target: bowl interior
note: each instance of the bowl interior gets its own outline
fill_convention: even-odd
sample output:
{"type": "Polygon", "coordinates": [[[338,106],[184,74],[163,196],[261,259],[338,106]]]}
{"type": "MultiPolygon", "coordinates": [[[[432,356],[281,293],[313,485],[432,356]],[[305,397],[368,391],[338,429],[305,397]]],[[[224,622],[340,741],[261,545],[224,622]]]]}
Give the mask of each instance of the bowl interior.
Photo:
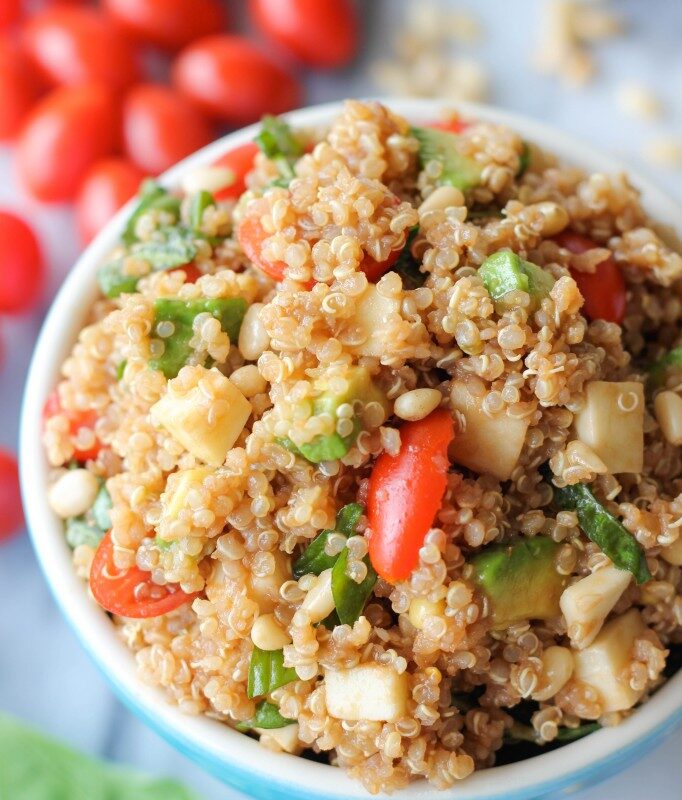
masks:
{"type": "MultiPolygon", "coordinates": [[[[60,365],[70,350],[97,292],[95,271],[115,244],[123,228],[130,204],[105,228],[78,261],[59,292],[46,319],[33,356],[23,405],[20,443],[22,488],[27,519],[36,552],[57,602],[83,644],[125,702],[150,725],[196,761],[234,785],[262,797],[309,797],[348,798],[369,796],[339,769],[287,755],[266,753],[257,742],[207,717],[188,717],[169,704],[159,690],[142,684],[137,677],[133,656],[118,639],[108,618],[88,596],[85,584],[76,577],[60,523],[46,503],[47,466],[40,441],[42,406],[58,378],[60,365]]],[[[678,674],[636,713],[617,728],[597,732],[585,739],[527,761],[477,772],[456,788],[460,800],[540,797],[604,777],[629,762],[682,719],[682,673],[678,674]]],[[[588,170],[612,173],[626,171],[625,166],[540,123],[496,109],[466,104],[456,104],[464,115],[509,125],[527,139],[588,170]]],[[[229,149],[252,139],[259,126],[252,126],[222,138],[187,159],[165,175],[162,183],[174,187],[185,172],[199,165],[210,163],[229,149]]],[[[655,220],[682,235],[682,207],[650,183],[627,170],[633,183],[642,191],[646,208],[655,220]]],[[[436,118],[442,109],[454,105],[432,100],[386,100],[387,105],[417,124],[436,118]]],[[[340,108],[338,102],[294,112],[287,116],[296,127],[326,124],[340,108]]],[[[439,796],[436,790],[419,780],[399,795],[407,800],[439,796]]]]}

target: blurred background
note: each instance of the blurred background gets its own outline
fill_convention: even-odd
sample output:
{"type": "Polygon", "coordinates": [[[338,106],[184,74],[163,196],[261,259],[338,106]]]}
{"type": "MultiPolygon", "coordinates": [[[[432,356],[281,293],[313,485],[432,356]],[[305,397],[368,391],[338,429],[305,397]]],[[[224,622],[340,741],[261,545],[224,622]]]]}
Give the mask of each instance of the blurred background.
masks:
{"type": "MultiPolygon", "coordinates": [[[[64,624],[39,573],[22,523],[15,467],[19,407],[30,354],[47,306],[84,245],[136,189],[142,176],[157,173],[224,132],[256,120],[264,113],[353,96],[440,96],[445,107],[460,100],[488,102],[539,118],[616,155],[682,200],[682,4],[677,0],[358,0],[41,0],[0,0],[0,583],[4,605],[0,615],[0,712],[9,713],[85,752],[180,780],[205,800],[238,797],[175,752],[119,706],[64,624]],[[215,79],[207,80],[207,64],[215,79]]],[[[634,768],[579,798],[678,798],[682,775],[678,734],[634,768]]]]}

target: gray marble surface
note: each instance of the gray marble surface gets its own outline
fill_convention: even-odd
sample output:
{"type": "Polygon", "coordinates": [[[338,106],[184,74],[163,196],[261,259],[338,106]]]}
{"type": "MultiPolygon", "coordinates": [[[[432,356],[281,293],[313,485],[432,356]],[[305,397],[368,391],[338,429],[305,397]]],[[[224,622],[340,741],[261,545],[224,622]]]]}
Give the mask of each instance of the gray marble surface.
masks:
{"type": "MultiPolygon", "coordinates": [[[[599,79],[582,91],[570,91],[528,68],[539,8],[544,0],[470,0],[456,5],[475,9],[484,22],[486,37],[468,52],[485,63],[491,75],[492,102],[552,123],[633,164],[682,200],[682,171],[649,168],[639,157],[645,143],[665,129],[682,138],[682,52],[679,41],[682,30],[682,4],[677,0],[623,0],[613,3],[631,23],[628,36],[598,46],[599,79]],[[618,110],[613,96],[624,79],[642,80],[654,87],[666,105],[667,114],[658,125],[627,119],[618,110]]],[[[122,708],[100,677],[61,618],[40,575],[26,535],[0,550],[0,643],[0,709],[11,712],[86,751],[159,774],[177,775],[208,800],[225,800],[238,796],[183,758],[122,708]]],[[[364,0],[366,52],[354,68],[334,74],[305,76],[311,103],[351,96],[366,96],[374,91],[366,76],[369,61],[390,49],[390,40],[405,3],[398,0],[364,0]]],[[[58,286],[78,252],[71,213],[66,207],[43,208],[33,203],[16,187],[8,150],[0,150],[0,205],[16,209],[32,218],[46,244],[51,269],[50,296],[58,286]]],[[[603,785],[578,795],[579,800],[638,800],[643,797],[671,800],[680,796],[682,761],[679,757],[680,732],[641,762],[603,785]]],[[[21,320],[0,320],[8,357],[0,373],[0,445],[16,447],[18,411],[29,357],[43,311],[21,320]]]]}

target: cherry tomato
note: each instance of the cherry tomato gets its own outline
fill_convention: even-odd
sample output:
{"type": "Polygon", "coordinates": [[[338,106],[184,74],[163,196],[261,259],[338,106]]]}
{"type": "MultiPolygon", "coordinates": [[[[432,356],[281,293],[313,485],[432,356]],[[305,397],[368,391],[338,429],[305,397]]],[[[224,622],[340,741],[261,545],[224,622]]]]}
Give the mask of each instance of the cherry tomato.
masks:
{"type": "Polygon", "coordinates": [[[21,530],[23,526],[24,518],[21,497],[17,462],[15,456],[4,448],[0,448],[0,508],[2,512],[0,516],[0,542],[6,541],[21,530]]]}
{"type": "Polygon", "coordinates": [[[270,262],[261,256],[262,243],[269,236],[262,226],[259,218],[255,215],[246,215],[239,224],[237,232],[237,238],[245,254],[254,265],[267,275],[277,281],[283,280],[286,264],[281,261],[270,262]]]}
{"type": "Polygon", "coordinates": [[[187,594],[174,584],[160,585],[153,583],[150,572],[144,571],[135,566],[123,571],[118,570],[114,562],[114,547],[109,531],[100,543],[93,559],[90,575],[90,589],[96,601],[108,612],[130,618],[145,618],[156,617],[174,610],[197,597],[199,593],[187,594]]]}
{"type": "MultiPolygon", "coordinates": [[[[72,436],[76,436],[81,428],[87,428],[94,430],[95,425],[98,418],[96,411],[65,411],[62,409],[57,390],[55,390],[48,396],[43,409],[43,419],[47,420],[57,414],[65,414],[69,420],[69,431],[72,436]]],[[[96,439],[92,447],[86,450],[74,450],[73,456],[77,461],[84,462],[96,458],[101,448],[101,443],[96,439]]]]}
{"type": "Polygon", "coordinates": [[[213,138],[211,126],[200,112],[182,95],[169,87],[153,84],[140,84],[132,89],[125,99],[123,110],[123,127],[126,152],[135,164],[149,174],[157,175],[210,142],[213,138]]]}
{"type": "Polygon", "coordinates": [[[9,211],[0,211],[0,313],[13,313],[27,311],[39,300],[44,287],[45,273],[45,264],[36,235],[26,222],[9,211]]]}
{"type": "Polygon", "coordinates": [[[43,86],[36,69],[19,45],[8,37],[2,37],[0,41],[0,141],[11,140],[19,133],[22,124],[41,93],[43,86]]]}
{"type": "Polygon", "coordinates": [[[185,283],[194,283],[204,274],[192,263],[185,265],[181,268],[185,275],[185,283]]]}
{"type": "Polygon", "coordinates": [[[76,220],[81,239],[84,244],[89,243],[102,228],[126,202],[136,194],[146,174],[125,158],[111,158],[96,163],[87,173],[76,199],[76,220]]]}
{"type": "Polygon", "coordinates": [[[456,117],[445,120],[435,121],[426,123],[424,127],[441,130],[453,133],[460,133],[468,127],[468,123],[456,117]]]}
{"type": "Polygon", "coordinates": [[[391,583],[406,579],[418,563],[419,551],[440,507],[447,483],[448,462],[447,449],[454,436],[453,418],[447,409],[438,409],[422,420],[406,423],[400,427],[401,445],[398,455],[381,454],[374,465],[369,482],[367,509],[370,530],[369,553],[371,563],[380,576],[391,583]]]}
{"type": "Polygon", "coordinates": [[[64,87],[54,90],[37,105],[28,119],[18,141],[17,161],[20,175],[25,185],[37,199],[45,201],[63,201],[73,199],[88,169],[98,160],[111,154],[118,143],[118,118],[115,104],[109,92],[101,86],[84,85],[76,87],[64,87]]]}
{"type": "Polygon", "coordinates": [[[28,22],[24,31],[24,41],[28,52],[49,80],[54,84],[72,85],[93,82],[101,83],[116,91],[120,91],[138,79],[139,72],[134,49],[124,35],[113,26],[105,15],[95,9],[84,7],[55,7],[35,14],[28,22]]]}
{"type": "Polygon", "coordinates": [[[239,198],[246,189],[245,178],[247,174],[253,167],[254,158],[259,151],[258,147],[253,141],[233,149],[226,153],[215,162],[215,166],[226,167],[233,171],[236,180],[232,185],[214,193],[214,197],[218,200],[239,198]]]}
{"type": "Polygon", "coordinates": [[[283,47],[304,62],[315,67],[339,67],[348,63],[356,54],[358,47],[358,22],[354,7],[350,0],[250,0],[250,13],[255,24],[265,36],[283,47]]]}
{"type": "Polygon", "coordinates": [[[115,21],[129,34],[144,41],[172,50],[180,48],[197,39],[223,30],[226,23],[224,9],[219,0],[103,0],[103,6],[115,21]]]}
{"type": "Polygon", "coordinates": [[[214,116],[227,123],[237,125],[252,122],[267,113],[278,114],[291,109],[300,104],[302,94],[300,84],[294,76],[279,66],[247,40],[238,36],[216,35],[198,40],[187,47],[180,53],[173,67],[173,79],[175,86],[210,115],[214,116]]]}
{"type": "MultiPolygon", "coordinates": [[[[624,317],[627,302],[625,281],[615,260],[612,255],[598,264],[594,273],[589,273],[571,269],[571,273],[585,301],[582,310],[583,314],[590,320],[602,319],[620,324],[624,317]]],[[[561,246],[576,255],[601,246],[592,240],[580,234],[568,230],[560,233],[553,239],[561,246]]]]}
{"type": "Polygon", "coordinates": [[[2,0],[0,3],[0,30],[3,30],[12,26],[20,20],[22,12],[22,0],[2,0]]]}
{"type": "Polygon", "coordinates": [[[401,252],[401,248],[390,251],[388,258],[382,262],[377,262],[370,254],[365,254],[360,265],[361,270],[366,274],[367,278],[370,282],[375,283],[395,264],[401,252]]]}

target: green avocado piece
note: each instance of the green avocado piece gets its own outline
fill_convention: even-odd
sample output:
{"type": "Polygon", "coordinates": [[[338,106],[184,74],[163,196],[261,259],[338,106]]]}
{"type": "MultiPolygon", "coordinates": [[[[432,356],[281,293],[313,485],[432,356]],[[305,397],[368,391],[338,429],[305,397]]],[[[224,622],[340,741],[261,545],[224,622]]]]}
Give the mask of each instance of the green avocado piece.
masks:
{"type": "MultiPolygon", "coordinates": [[[[336,394],[329,390],[324,392],[313,401],[313,415],[327,414],[336,420],[336,412],[341,405],[359,400],[364,404],[376,401],[387,409],[387,400],[385,394],[377,387],[366,368],[357,366],[352,368],[348,380],[348,389],[342,394],[336,394]]],[[[318,435],[309,442],[299,446],[297,450],[304,457],[313,463],[338,459],[346,455],[353,445],[362,429],[361,419],[357,415],[352,418],[353,426],[352,432],[342,438],[337,432],[327,435],[318,435]]]]}
{"type": "Polygon", "coordinates": [[[471,559],[474,570],[473,581],[490,601],[493,629],[504,629],[517,622],[532,619],[549,619],[560,615],[559,599],[568,579],[557,571],[555,561],[560,544],[545,536],[539,536],[532,538],[521,538],[507,544],[488,547],[471,559]]]}
{"type": "Polygon", "coordinates": [[[154,331],[160,322],[167,321],[172,322],[175,328],[173,333],[162,340],[165,346],[162,355],[150,361],[150,367],[162,371],[167,378],[174,378],[187,362],[192,352],[190,342],[194,335],[193,322],[198,314],[207,312],[220,321],[222,330],[226,332],[233,343],[237,341],[242,321],[248,306],[247,301],[242,297],[186,300],[174,298],[157,298],[154,303],[154,331]]]}
{"type": "Polygon", "coordinates": [[[505,297],[509,292],[521,290],[529,294],[531,301],[531,307],[534,311],[540,304],[541,300],[548,296],[555,282],[551,274],[535,264],[524,260],[517,254],[505,248],[487,257],[478,270],[478,274],[497,306],[505,307],[505,297]]]}
{"type": "Polygon", "coordinates": [[[442,172],[437,181],[439,185],[449,185],[457,188],[464,192],[478,186],[481,181],[481,167],[475,161],[459,152],[458,147],[460,136],[454,133],[430,128],[412,127],[411,134],[419,143],[419,160],[421,169],[429,162],[435,160],[442,164],[442,172]]]}

